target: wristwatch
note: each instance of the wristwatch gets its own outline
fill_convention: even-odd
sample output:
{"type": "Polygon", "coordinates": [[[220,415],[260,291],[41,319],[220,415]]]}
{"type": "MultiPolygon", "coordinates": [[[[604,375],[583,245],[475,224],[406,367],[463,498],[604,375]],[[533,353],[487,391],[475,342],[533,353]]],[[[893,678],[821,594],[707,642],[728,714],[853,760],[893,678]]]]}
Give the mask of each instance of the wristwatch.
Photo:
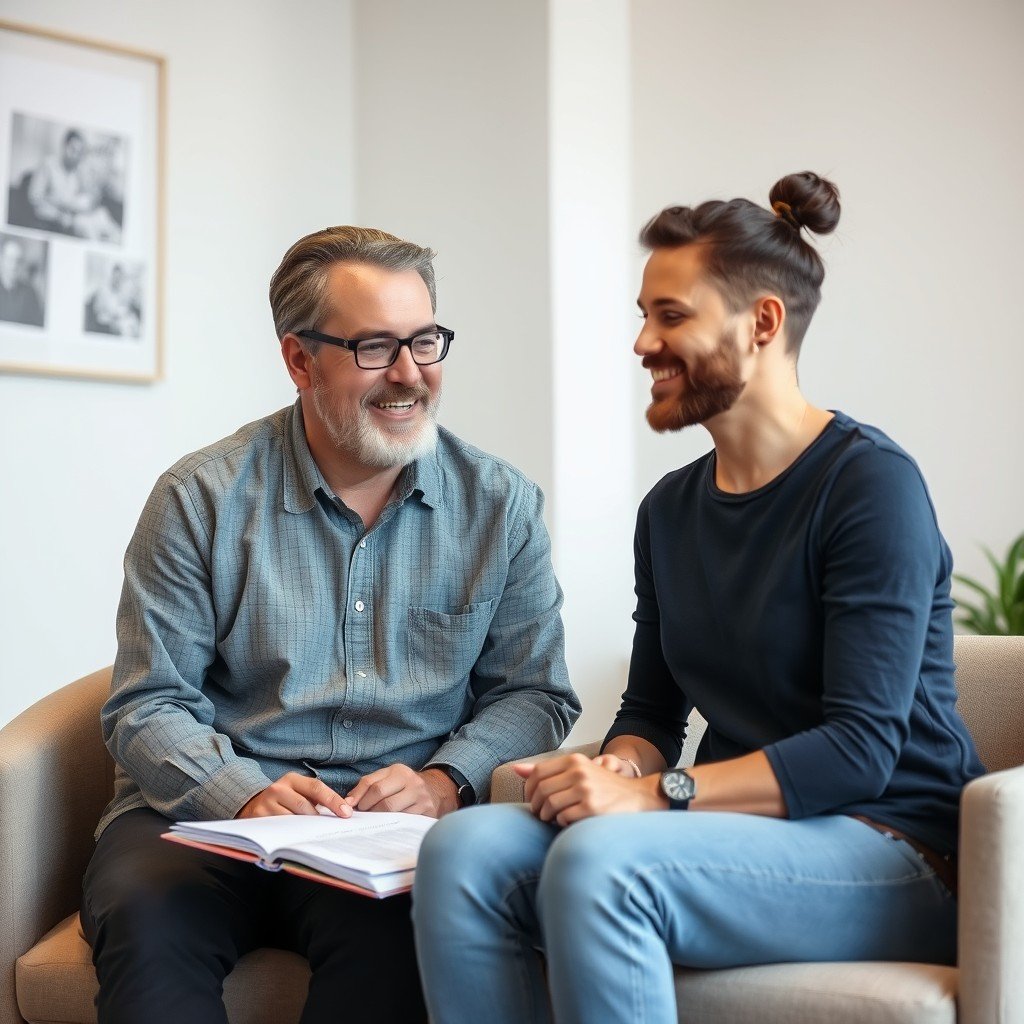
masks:
{"type": "Polygon", "coordinates": [[[460,808],[476,804],[476,794],[471,784],[456,768],[446,764],[432,764],[427,767],[439,769],[450,778],[456,787],[457,793],[457,803],[460,808]]]}
{"type": "Polygon", "coordinates": [[[660,791],[668,799],[670,810],[687,810],[691,801],[696,794],[696,783],[692,775],[684,769],[678,768],[662,772],[660,779],[660,791]]]}

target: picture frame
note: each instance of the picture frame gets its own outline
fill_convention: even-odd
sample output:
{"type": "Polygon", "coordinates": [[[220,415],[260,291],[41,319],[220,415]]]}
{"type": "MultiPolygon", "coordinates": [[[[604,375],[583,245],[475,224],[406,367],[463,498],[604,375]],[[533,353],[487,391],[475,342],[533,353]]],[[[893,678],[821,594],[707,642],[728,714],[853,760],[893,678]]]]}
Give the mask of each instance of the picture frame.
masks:
{"type": "Polygon", "coordinates": [[[163,373],[163,265],[166,60],[162,55],[0,19],[0,372],[145,383],[161,380],[163,373]]]}

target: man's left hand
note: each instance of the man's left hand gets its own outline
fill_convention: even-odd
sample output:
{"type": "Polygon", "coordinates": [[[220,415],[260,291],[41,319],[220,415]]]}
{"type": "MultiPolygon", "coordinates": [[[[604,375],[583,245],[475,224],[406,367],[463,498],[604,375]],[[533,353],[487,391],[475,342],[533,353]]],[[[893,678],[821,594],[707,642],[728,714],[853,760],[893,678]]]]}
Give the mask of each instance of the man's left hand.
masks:
{"type": "Polygon", "coordinates": [[[604,814],[667,809],[668,804],[658,788],[658,775],[641,778],[626,777],[609,764],[594,761],[577,752],[533,764],[513,766],[515,771],[525,779],[525,795],[533,813],[543,821],[552,821],[563,826],[588,817],[604,814]]]}
{"type": "Polygon", "coordinates": [[[437,818],[458,808],[458,797],[456,785],[445,772],[433,767],[418,773],[405,765],[396,764],[378,770],[361,778],[344,799],[355,809],[362,811],[417,813],[437,818]]]}

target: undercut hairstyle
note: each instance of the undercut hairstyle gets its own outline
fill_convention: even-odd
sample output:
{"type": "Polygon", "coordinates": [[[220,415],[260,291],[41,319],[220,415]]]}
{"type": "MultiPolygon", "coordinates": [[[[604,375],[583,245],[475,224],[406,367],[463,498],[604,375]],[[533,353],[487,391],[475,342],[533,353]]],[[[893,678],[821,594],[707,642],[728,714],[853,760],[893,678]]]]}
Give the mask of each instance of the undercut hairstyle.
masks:
{"type": "MultiPolygon", "coordinates": [[[[432,310],[436,310],[435,279],[433,265],[434,251],[377,229],[351,226],[335,226],[304,236],[290,247],[271,279],[269,297],[278,339],[301,330],[317,330],[332,311],[329,303],[327,286],[330,268],[339,262],[369,265],[397,272],[409,270],[417,271],[428,289],[432,310]]],[[[302,343],[313,356],[320,349],[320,343],[303,339],[302,343]]]]}
{"type": "Polygon", "coordinates": [[[728,201],[711,200],[694,207],[673,206],[665,209],[646,224],[640,234],[640,242],[648,251],[697,244],[704,246],[704,271],[717,286],[731,312],[740,312],[762,294],[777,294],[785,303],[787,350],[796,355],[820,299],[825,267],[819,254],[802,233],[802,228],[819,235],[833,232],[840,218],[839,192],[834,183],[807,171],[788,175],[774,185],[769,195],[771,210],[739,197],[728,201]]]}

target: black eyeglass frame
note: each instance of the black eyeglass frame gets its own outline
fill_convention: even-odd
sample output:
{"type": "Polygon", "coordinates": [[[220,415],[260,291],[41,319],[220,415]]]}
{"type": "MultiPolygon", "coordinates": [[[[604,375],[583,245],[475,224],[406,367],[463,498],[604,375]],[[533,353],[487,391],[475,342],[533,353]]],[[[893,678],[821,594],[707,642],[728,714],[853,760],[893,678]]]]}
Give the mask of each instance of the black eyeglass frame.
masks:
{"type": "Polygon", "coordinates": [[[352,340],[338,337],[311,330],[303,330],[295,332],[297,337],[345,348],[353,352],[357,366],[367,369],[384,369],[394,365],[403,346],[408,347],[415,363],[420,366],[434,365],[444,360],[449,352],[450,345],[455,336],[455,331],[437,325],[431,330],[425,330],[406,338],[399,339],[383,336],[352,340]],[[364,367],[359,362],[358,346],[371,341],[397,342],[391,361],[386,364],[373,367],[364,367]],[[444,340],[444,347],[441,354],[438,358],[425,363],[417,360],[411,345],[415,340],[431,334],[440,334],[444,340]]]}

